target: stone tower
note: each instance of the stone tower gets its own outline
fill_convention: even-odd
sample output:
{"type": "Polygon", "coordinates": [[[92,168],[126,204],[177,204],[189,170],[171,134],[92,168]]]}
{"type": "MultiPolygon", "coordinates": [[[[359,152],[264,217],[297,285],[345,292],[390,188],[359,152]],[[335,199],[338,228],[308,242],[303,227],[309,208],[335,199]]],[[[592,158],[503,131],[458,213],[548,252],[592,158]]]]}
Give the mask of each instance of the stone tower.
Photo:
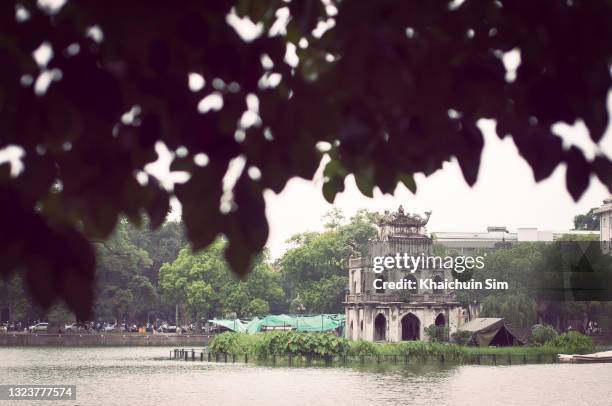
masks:
{"type": "Polygon", "coordinates": [[[379,279],[390,282],[411,281],[416,286],[419,279],[428,278],[435,281],[453,280],[451,270],[439,268],[418,269],[413,273],[404,269],[386,269],[380,273],[373,272],[373,258],[408,254],[412,256],[433,255],[432,239],[425,234],[425,227],[432,212],[427,212],[425,217],[407,213],[401,205],[395,213],[385,212],[378,223],[378,235],[370,241],[367,257],[349,259],[349,286],[345,301],[346,327],[346,337],[353,340],[361,339],[371,341],[387,341],[428,340],[423,329],[433,324],[449,328],[449,333],[455,332],[462,317],[462,309],[453,292],[437,289],[421,289],[417,286],[413,289],[387,290],[375,287],[374,280],[379,279]]]}

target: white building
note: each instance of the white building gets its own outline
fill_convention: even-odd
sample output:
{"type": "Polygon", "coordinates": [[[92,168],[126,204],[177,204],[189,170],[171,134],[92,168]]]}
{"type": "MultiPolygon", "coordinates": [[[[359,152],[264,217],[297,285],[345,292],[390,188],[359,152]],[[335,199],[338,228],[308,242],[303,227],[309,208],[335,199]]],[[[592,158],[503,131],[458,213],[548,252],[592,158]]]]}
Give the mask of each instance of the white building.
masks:
{"type": "Polygon", "coordinates": [[[595,213],[599,215],[600,223],[600,229],[599,233],[600,237],[600,241],[602,241],[602,248],[605,253],[612,253],[611,247],[612,243],[612,195],[610,197],[604,200],[602,206],[595,210],[595,213]]]}
{"type": "MultiPolygon", "coordinates": [[[[452,232],[440,231],[431,233],[434,242],[448,248],[455,249],[462,253],[471,252],[480,249],[493,249],[503,245],[512,244],[519,242],[527,242],[540,241],[549,242],[556,241],[564,235],[570,234],[577,235],[599,235],[599,231],[567,230],[540,230],[537,228],[519,228],[514,231],[510,231],[504,226],[493,226],[487,228],[487,232],[452,232]]],[[[610,204],[610,213],[612,216],[612,204],[610,204]]]]}

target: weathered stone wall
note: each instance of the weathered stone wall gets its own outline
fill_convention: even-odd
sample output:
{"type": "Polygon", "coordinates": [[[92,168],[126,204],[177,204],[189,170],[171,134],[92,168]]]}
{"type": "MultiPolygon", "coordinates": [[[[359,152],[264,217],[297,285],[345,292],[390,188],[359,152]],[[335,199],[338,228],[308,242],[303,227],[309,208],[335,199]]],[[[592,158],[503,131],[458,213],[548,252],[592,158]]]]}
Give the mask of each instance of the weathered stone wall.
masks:
{"type": "Polygon", "coordinates": [[[442,304],[438,305],[421,305],[399,304],[393,304],[368,304],[349,306],[346,307],[346,336],[348,339],[355,340],[361,339],[369,341],[375,341],[375,331],[374,322],[376,317],[381,313],[385,318],[386,322],[385,341],[396,342],[402,341],[402,319],[406,316],[411,313],[419,319],[419,340],[429,341],[429,339],[425,334],[425,328],[435,323],[437,315],[444,314],[445,324],[449,329],[451,334],[456,331],[460,324],[461,314],[461,307],[457,305],[442,304]],[[360,328],[363,320],[363,330],[360,328]]]}
{"type": "Polygon", "coordinates": [[[33,334],[17,334],[5,333],[0,335],[0,346],[203,346],[207,345],[212,337],[211,335],[168,335],[162,334],[156,335],[134,334],[33,334]]]}

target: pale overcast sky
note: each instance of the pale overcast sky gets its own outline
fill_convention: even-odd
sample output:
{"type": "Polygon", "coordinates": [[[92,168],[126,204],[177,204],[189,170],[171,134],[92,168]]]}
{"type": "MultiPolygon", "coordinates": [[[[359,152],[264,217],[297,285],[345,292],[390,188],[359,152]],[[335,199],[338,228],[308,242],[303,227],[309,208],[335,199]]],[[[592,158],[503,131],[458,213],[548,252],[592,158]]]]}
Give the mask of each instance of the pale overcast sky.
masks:
{"type": "MultiPolygon", "coordinates": [[[[352,178],[346,181],[346,190],[337,196],[333,205],[343,210],[348,217],[363,207],[374,211],[395,210],[401,203],[407,211],[421,213],[430,210],[434,211],[427,227],[428,231],[485,231],[488,225],[500,225],[515,229],[521,227],[536,227],[542,230],[562,230],[571,228],[573,216],[599,205],[609,194],[606,187],[593,176],[589,188],[578,202],[574,202],[565,187],[565,166],[559,166],[551,177],[540,183],[534,183],[531,169],[518,153],[513,141],[509,137],[501,141],[494,133],[491,122],[484,126],[485,134],[485,146],[477,183],[471,189],[466,183],[456,162],[446,163],[443,168],[427,178],[417,175],[417,193],[413,194],[402,185],[396,188],[394,195],[383,195],[379,192],[371,199],[361,195],[352,178]]],[[[292,179],[278,196],[269,190],[266,194],[267,214],[271,229],[268,245],[273,257],[281,256],[286,247],[285,241],[293,234],[304,231],[322,229],[321,218],[332,206],[325,201],[321,192],[322,178],[311,181],[292,179]]],[[[585,126],[560,126],[565,142],[580,146],[590,157],[597,148],[589,139],[585,126]]],[[[612,157],[612,132],[609,127],[605,137],[599,145],[599,150],[612,157]]]]}

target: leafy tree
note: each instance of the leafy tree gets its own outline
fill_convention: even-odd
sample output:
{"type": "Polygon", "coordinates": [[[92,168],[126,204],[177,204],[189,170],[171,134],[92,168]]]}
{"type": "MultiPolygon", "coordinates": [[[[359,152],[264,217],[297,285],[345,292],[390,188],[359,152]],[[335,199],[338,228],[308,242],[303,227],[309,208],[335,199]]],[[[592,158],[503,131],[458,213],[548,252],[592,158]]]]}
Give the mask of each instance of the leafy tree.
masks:
{"type": "Polygon", "coordinates": [[[60,297],[84,319],[93,303],[95,252],[88,240],[108,239],[122,214],[139,223],[141,210],[146,211],[154,229],[164,222],[171,195],[181,200],[187,235],[196,250],[206,247],[221,234],[228,236],[225,255],[232,270],[244,276],[266,243],[268,233],[263,190],[280,192],[292,177],[312,178],[322,157],[319,145],[328,145],[323,194],[330,202],[343,187],[345,177],[353,173],[360,191],[371,197],[375,186],[385,193],[393,191],[399,181],[414,191],[414,173],[430,174],[455,156],[469,185],[476,182],[484,141],[477,121],[494,118],[499,136],[510,135],[538,181],[547,178],[561,162],[567,164],[567,189],[575,200],[582,196],[592,174],[611,187],[612,162],[601,154],[588,161],[577,147],[566,149],[550,129],[553,123],[583,120],[594,143],[600,140],[608,123],[606,99],[610,87],[609,62],[612,52],[610,41],[612,9],[609,2],[551,0],[534,7],[526,1],[467,0],[458,7],[446,1],[369,1],[347,0],[330,2],[259,0],[184,1],[179,8],[171,3],[132,1],[125,7],[110,7],[104,1],[67,1],[60,9],[35,1],[19,1],[20,13],[16,13],[16,1],[3,1],[0,6],[0,64],[6,68],[0,83],[0,149],[12,144],[24,150],[24,173],[13,177],[7,164],[0,166],[0,261],[4,275],[24,268],[33,296],[45,307],[60,297]],[[134,176],[156,158],[155,145],[158,140],[177,153],[171,168],[189,173],[189,180],[168,192],[153,175],[134,176]],[[238,156],[262,175],[252,179],[245,170],[234,185],[230,212],[218,208],[228,163],[238,156]],[[247,16],[262,29],[246,41],[227,21],[247,16]],[[521,55],[517,72],[506,72],[503,55],[512,51],[521,55]],[[54,51],[47,63],[37,63],[33,51],[43,44],[54,51]],[[243,120],[248,98],[259,101],[255,120],[243,120]],[[276,21],[281,9],[291,14],[285,27],[276,21]],[[286,51],[296,50],[297,61],[285,64],[286,51]],[[46,88],[35,79],[43,74],[53,78],[46,88]],[[222,102],[221,109],[209,108],[210,97],[222,102]],[[192,89],[188,85],[187,75],[194,77],[192,89]],[[208,164],[196,158],[206,153],[208,164]]]}
{"type": "Polygon", "coordinates": [[[46,319],[48,320],[49,324],[49,332],[57,332],[64,329],[66,324],[74,322],[75,318],[73,313],[62,304],[57,304],[50,308],[46,315],[46,319]]]}
{"type": "MultiPolygon", "coordinates": [[[[284,254],[279,263],[281,267],[285,290],[289,293],[292,303],[292,310],[298,312],[341,312],[344,292],[348,282],[346,271],[348,258],[352,256],[363,256],[367,251],[368,240],[375,235],[376,231],[374,224],[377,216],[362,209],[345,224],[331,222],[329,227],[321,233],[310,233],[295,235],[290,241],[295,245],[284,254]]],[[[337,219],[344,218],[340,212],[335,211],[330,214],[337,219]]],[[[329,219],[329,215],[323,219],[329,219]]]]}
{"type": "Polygon", "coordinates": [[[111,318],[120,321],[125,319],[146,318],[146,313],[156,307],[156,293],[153,285],[144,275],[146,270],[153,264],[146,251],[135,246],[131,240],[127,222],[123,219],[112,237],[105,242],[97,243],[99,260],[96,275],[96,293],[95,313],[98,317],[111,318]]]}
{"type": "Polygon", "coordinates": [[[181,250],[178,257],[174,262],[165,264],[160,268],[159,285],[163,301],[177,304],[189,313],[189,316],[198,320],[202,317],[222,317],[232,314],[238,317],[250,316],[253,312],[252,303],[257,311],[262,310],[261,302],[257,301],[253,304],[253,300],[259,299],[271,308],[282,309],[284,299],[278,276],[265,261],[265,257],[261,256],[257,261],[246,280],[239,280],[229,272],[228,265],[223,256],[223,252],[226,242],[220,239],[206,249],[196,254],[187,249],[181,250]]]}
{"type": "Polygon", "coordinates": [[[481,315],[483,317],[500,317],[504,318],[511,324],[515,326],[526,327],[532,326],[537,320],[537,309],[535,300],[523,292],[519,292],[513,291],[513,294],[501,295],[490,295],[483,301],[481,315]]]}
{"type": "Polygon", "coordinates": [[[567,233],[559,237],[556,241],[569,241],[567,242],[576,241],[599,241],[599,236],[597,235],[587,235],[571,233],[567,233]]]}
{"type": "Polygon", "coordinates": [[[19,275],[13,275],[9,280],[0,279],[0,309],[6,308],[8,312],[8,320],[13,321],[26,319],[28,308],[29,307],[27,297],[24,293],[23,283],[19,275]]]}
{"type": "Polygon", "coordinates": [[[247,307],[247,311],[248,315],[253,316],[263,316],[269,314],[270,310],[269,305],[267,301],[259,298],[254,298],[256,299],[252,299],[247,307]]]}
{"type": "Polygon", "coordinates": [[[157,230],[151,230],[147,226],[149,222],[145,216],[142,227],[136,227],[130,224],[127,225],[127,232],[132,243],[138,248],[146,251],[151,261],[151,266],[145,269],[145,275],[153,284],[157,284],[157,280],[161,266],[165,263],[174,261],[178,255],[179,251],[187,245],[183,223],[175,221],[166,221],[157,230]]]}
{"type": "Polygon", "coordinates": [[[212,293],[212,286],[204,281],[195,281],[188,286],[187,285],[186,294],[186,304],[188,311],[190,311],[196,321],[197,327],[200,327],[202,317],[208,315],[210,308],[209,298],[212,293]]]}
{"type": "Polygon", "coordinates": [[[599,216],[593,212],[597,209],[592,207],[587,213],[583,214],[579,214],[575,216],[573,221],[575,230],[600,230],[600,223],[599,216]]]}

